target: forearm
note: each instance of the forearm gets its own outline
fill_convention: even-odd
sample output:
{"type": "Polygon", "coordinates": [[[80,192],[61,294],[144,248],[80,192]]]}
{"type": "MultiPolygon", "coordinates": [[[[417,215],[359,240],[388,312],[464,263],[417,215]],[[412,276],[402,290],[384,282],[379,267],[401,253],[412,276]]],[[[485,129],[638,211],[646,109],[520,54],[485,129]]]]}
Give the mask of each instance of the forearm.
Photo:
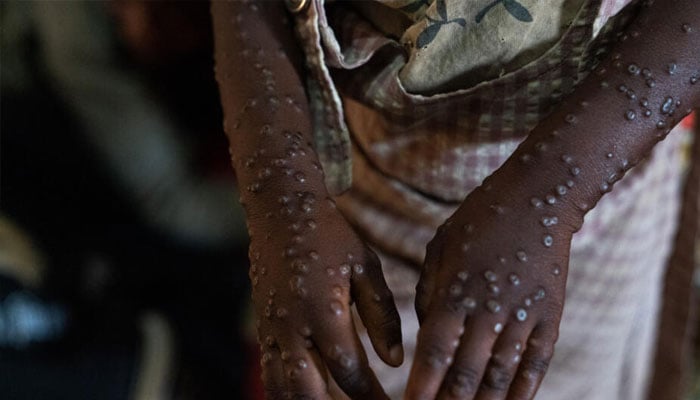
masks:
{"type": "Polygon", "coordinates": [[[291,21],[287,21],[284,2],[266,2],[216,1],[212,3],[215,37],[216,71],[225,117],[225,130],[229,139],[231,155],[249,222],[256,223],[266,218],[293,220],[293,216],[309,210],[312,199],[324,199],[328,196],[323,181],[323,174],[312,145],[310,120],[302,76],[301,51],[295,43],[291,21]]]}
{"type": "Polygon", "coordinates": [[[353,303],[368,332],[377,353],[387,364],[398,365],[402,360],[400,324],[391,293],[384,280],[377,257],[357,236],[330,201],[323,179],[323,172],[312,146],[311,126],[301,70],[301,51],[295,43],[291,23],[285,23],[285,5],[281,1],[233,2],[214,1],[213,6],[217,74],[226,121],[225,128],[230,142],[233,165],[240,185],[251,238],[251,276],[259,339],[262,352],[263,383],[268,398],[330,398],[327,385],[328,371],[340,388],[352,399],[387,399],[370,367],[354,328],[350,307],[353,303]]]}
{"type": "Polygon", "coordinates": [[[557,216],[561,224],[557,229],[576,230],[580,228],[584,216],[626,171],[644,159],[652,149],[700,100],[700,84],[695,83],[700,77],[700,4],[693,0],[659,1],[643,9],[611,54],[561,105],[556,111],[540,123],[503,166],[489,179],[493,182],[504,182],[515,189],[509,192],[510,199],[517,199],[517,207],[532,207],[543,216],[557,216]]]}

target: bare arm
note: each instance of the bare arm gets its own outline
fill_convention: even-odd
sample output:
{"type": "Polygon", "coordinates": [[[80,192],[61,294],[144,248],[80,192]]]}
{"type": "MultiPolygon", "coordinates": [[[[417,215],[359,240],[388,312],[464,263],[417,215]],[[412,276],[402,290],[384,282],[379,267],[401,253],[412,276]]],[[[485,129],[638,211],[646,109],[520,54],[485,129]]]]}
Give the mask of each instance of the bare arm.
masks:
{"type": "Polygon", "coordinates": [[[558,109],[539,124],[506,162],[468,197],[431,242],[415,304],[422,323],[407,398],[530,399],[535,395],[553,352],[562,311],[571,237],[581,226],[583,218],[628,170],[646,157],[652,149],[683,117],[700,104],[700,3],[693,0],[656,1],[646,5],[612,53],[558,109]]]}
{"type": "Polygon", "coordinates": [[[377,352],[388,363],[398,366],[402,361],[400,324],[391,293],[385,283],[377,257],[366,247],[336,209],[323,183],[323,172],[311,142],[311,127],[301,65],[301,55],[282,1],[214,1],[212,9],[215,31],[216,67],[233,165],[240,185],[251,239],[250,255],[254,302],[258,319],[258,337],[263,355],[263,379],[268,398],[284,398],[288,395],[328,398],[326,367],[341,388],[354,399],[380,399],[386,396],[371,370],[354,328],[350,308],[354,302],[377,352]]]}

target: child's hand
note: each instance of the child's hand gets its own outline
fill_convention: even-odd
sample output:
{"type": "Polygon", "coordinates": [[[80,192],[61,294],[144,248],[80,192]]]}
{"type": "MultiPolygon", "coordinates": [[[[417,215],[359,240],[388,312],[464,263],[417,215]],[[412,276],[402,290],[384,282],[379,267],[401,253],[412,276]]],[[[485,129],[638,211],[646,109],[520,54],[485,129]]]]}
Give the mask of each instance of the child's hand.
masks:
{"type": "Polygon", "coordinates": [[[366,355],[356,332],[351,312],[353,301],[379,356],[390,365],[399,365],[403,358],[399,317],[376,256],[357,236],[329,199],[321,166],[313,146],[312,124],[305,87],[301,53],[283,2],[244,2],[232,0],[212,2],[216,52],[216,70],[226,122],[225,126],[251,238],[250,254],[254,304],[256,309],[258,338],[262,349],[263,381],[268,399],[329,399],[328,372],[343,391],[353,399],[385,399],[386,395],[369,367],[366,355]]]}
{"type": "MultiPolygon", "coordinates": [[[[497,189],[486,191],[480,188],[469,196],[458,210],[440,229],[428,246],[424,269],[417,290],[416,307],[421,324],[415,358],[406,394],[407,399],[531,399],[539,386],[553,353],[563,306],[571,233],[546,199],[530,199],[495,203],[497,189]]],[[[506,197],[501,190],[499,199],[506,197]]]]}
{"type": "Polygon", "coordinates": [[[257,329],[262,352],[263,381],[268,399],[304,398],[329,399],[326,369],[344,392],[354,399],[387,399],[374,373],[369,368],[366,355],[358,338],[351,313],[351,305],[353,301],[379,356],[390,365],[399,365],[403,358],[399,316],[381,271],[378,258],[358,237],[339,213],[330,199],[316,199],[312,193],[299,192],[289,197],[280,197],[281,213],[300,215],[304,218],[283,219],[292,223],[280,223],[278,216],[259,220],[252,225],[253,239],[250,250],[253,297],[258,318],[257,329]]]}

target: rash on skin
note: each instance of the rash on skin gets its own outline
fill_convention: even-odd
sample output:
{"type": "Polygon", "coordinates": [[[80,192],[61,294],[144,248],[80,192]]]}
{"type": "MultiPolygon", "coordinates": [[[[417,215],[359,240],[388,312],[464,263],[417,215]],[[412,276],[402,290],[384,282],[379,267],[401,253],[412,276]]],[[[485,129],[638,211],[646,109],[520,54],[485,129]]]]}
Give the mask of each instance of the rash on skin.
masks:
{"type": "MultiPolygon", "coordinates": [[[[430,244],[425,269],[418,289],[417,308],[422,325],[407,398],[529,399],[534,396],[553,353],[564,296],[570,237],[581,226],[584,216],[627,171],[643,159],[683,116],[699,103],[698,85],[700,44],[700,28],[687,21],[700,21],[700,7],[695,0],[679,0],[672,2],[657,1],[643,10],[611,55],[547,118],[541,122],[504,165],[473,192],[430,244]]],[[[347,318],[323,331],[315,315],[346,317],[351,297],[363,308],[379,296],[381,306],[366,309],[367,324],[377,327],[371,336],[380,356],[396,365],[392,347],[400,341],[397,313],[374,258],[329,201],[320,166],[312,146],[301,58],[281,2],[213,1],[217,71],[233,164],[242,189],[251,237],[251,270],[268,397],[278,399],[288,394],[327,398],[329,394],[322,372],[328,364],[342,388],[355,398],[383,398],[380,386],[367,367],[363,352],[354,348],[354,328],[347,318]],[[352,273],[357,259],[366,273],[352,273]],[[338,336],[348,339],[338,346],[338,336]]]]}
{"type": "Polygon", "coordinates": [[[700,21],[700,4],[691,0],[648,2],[607,59],[547,118],[541,122],[503,165],[467,198],[430,243],[416,303],[422,325],[406,398],[529,399],[535,394],[552,356],[562,309],[571,235],[580,228],[584,217],[627,171],[644,159],[683,117],[700,104],[700,88],[697,82],[700,69],[700,33],[685,21],[700,21]],[[430,363],[437,342],[449,343],[460,338],[458,349],[440,356],[452,359],[452,365],[430,363]],[[497,360],[507,354],[512,343],[525,343],[518,365],[509,365],[497,360]],[[465,270],[471,278],[457,291],[449,290],[465,270]],[[528,272],[520,274],[517,286],[507,283],[505,277],[524,268],[528,272]],[[460,307],[464,298],[477,299],[471,308],[460,307]],[[463,224],[473,227],[467,236],[459,229],[463,224]],[[517,310],[526,310],[527,316],[521,321],[517,310]],[[473,382],[475,374],[481,383],[475,391],[473,382]],[[469,252],[460,251],[469,240],[469,252]],[[450,298],[449,292],[460,292],[457,298],[450,298]],[[490,335],[477,334],[478,330],[491,331],[490,335]]]}
{"type": "Polygon", "coordinates": [[[265,391],[268,398],[330,398],[329,375],[348,396],[355,399],[383,399],[387,396],[369,366],[366,355],[355,330],[350,308],[353,304],[366,328],[376,352],[390,365],[399,365],[403,358],[399,317],[392,298],[381,271],[378,258],[360,239],[336,209],[323,183],[323,172],[311,142],[310,117],[302,79],[301,57],[282,1],[212,1],[215,36],[216,73],[225,117],[224,127],[230,143],[231,162],[241,189],[241,201],[244,206],[251,243],[249,253],[251,264],[249,272],[252,284],[265,391]]]}

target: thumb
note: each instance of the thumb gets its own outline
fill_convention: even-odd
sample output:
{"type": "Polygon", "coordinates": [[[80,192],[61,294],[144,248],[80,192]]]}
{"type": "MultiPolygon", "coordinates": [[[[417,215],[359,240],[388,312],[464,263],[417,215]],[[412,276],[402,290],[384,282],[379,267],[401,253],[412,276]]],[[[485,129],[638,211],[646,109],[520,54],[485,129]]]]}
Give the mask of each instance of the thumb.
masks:
{"type": "Polygon", "coordinates": [[[353,265],[352,286],[352,295],[355,301],[358,314],[366,328],[373,347],[381,359],[387,364],[395,367],[402,364],[404,355],[403,350],[400,318],[394,302],[393,295],[387,285],[382,272],[379,258],[368,248],[366,256],[366,264],[357,268],[353,265]]]}

